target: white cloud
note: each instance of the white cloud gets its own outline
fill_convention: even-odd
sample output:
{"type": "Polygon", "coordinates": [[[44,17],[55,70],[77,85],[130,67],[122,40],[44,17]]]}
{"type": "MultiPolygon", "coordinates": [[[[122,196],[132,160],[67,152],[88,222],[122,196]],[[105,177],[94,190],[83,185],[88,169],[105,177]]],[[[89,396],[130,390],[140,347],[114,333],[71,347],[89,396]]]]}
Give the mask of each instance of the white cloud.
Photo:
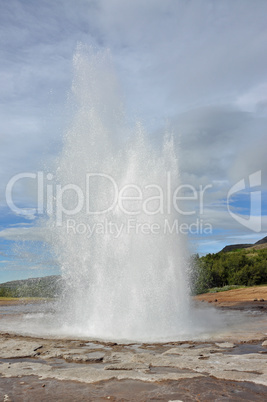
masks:
{"type": "Polygon", "coordinates": [[[17,228],[12,227],[14,228],[8,228],[0,231],[0,238],[7,239],[5,240],[17,241],[15,240],[22,241],[46,241],[46,237],[44,228],[34,227],[20,227],[22,228],[16,227],[17,228]]]}
{"type": "Polygon", "coordinates": [[[250,89],[249,90],[249,91],[243,94],[240,94],[237,100],[236,99],[236,103],[240,109],[250,112],[258,112],[263,113],[267,111],[264,105],[266,105],[267,101],[267,83],[265,82],[264,82],[259,85],[250,89]]]}
{"type": "MultiPolygon", "coordinates": [[[[61,147],[61,135],[69,118],[69,111],[64,112],[68,92],[71,86],[72,72],[72,57],[78,42],[105,48],[110,48],[122,87],[126,108],[131,113],[129,121],[139,115],[151,132],[150,137],[156,144],[162,136],[162,129],[167,119],[175,134],[183,182],[197,186],[213,183],[215,191],[208,193],[207,204],[211,219],[224,230],[237,230],[237,225],[222,213],[222,202],[231,186],[237,181],[258,170],[262,170],[263,189],[267,188],[265,151],[266,147],[266,116],[267,104],[266,89],[267,75],[266,71],[267,57],[266,49],[267,29],[266,23],[267,3],[262,1],[254,2],[247,0],[211,2],[204,1],[142,0],[81,0],[75,3],[71,0],[45,0],[41,2],[16,0],[0,3],[0,111],[0,205],[5,204],[4,191],[9,178],[16,173],[41,169],[44,165],[49,166],[61,147]]],[[[24,204],[35,204],[35,187],[30,185],[18,191],[17,200],[24,204]]],[[[8,236],[16,236],[15,231],[8,236]]]]}

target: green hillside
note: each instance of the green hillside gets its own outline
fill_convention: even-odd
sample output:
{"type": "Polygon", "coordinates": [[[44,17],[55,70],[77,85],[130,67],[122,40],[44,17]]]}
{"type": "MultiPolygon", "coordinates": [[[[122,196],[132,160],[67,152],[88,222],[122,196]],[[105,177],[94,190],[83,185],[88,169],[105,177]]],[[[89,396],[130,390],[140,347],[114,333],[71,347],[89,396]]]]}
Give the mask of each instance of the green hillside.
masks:
{"type": "Polygon", "coordinates": [[[56,297],[61,293],[62,287],[62,280],[60,276],[47,276],[49,277],[35,278],[31,278],[24,280],[19,280],[7,282],[0,285],[0,297],[43,297],[47,298],[56,297]]]}
{"type": "Polygon", "coordinates": [[[192,292],[196,294],[207,292],[209,288],[222,287],[229,285],[251,286],[265,284],[267,283],[267,247],[251,247],[240,249],[236,248],[228,252],[224,251],[214,254],[208,254],[202,258],[197,255],[192,257],[191,272],[192,292]]]}

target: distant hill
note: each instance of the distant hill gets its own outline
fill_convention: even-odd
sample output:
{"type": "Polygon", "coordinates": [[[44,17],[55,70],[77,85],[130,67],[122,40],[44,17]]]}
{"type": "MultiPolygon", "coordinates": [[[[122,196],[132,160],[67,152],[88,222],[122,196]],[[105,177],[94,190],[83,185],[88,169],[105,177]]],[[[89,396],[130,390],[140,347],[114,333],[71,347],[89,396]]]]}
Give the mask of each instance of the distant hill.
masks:
{"type": "Polygon", "coordinates": [[[11,281],[4,283],[0,284],[0,296],[5,297],[56,297],[61,293],[63,284],[61,276],[54,275],[52,276],[43,277],[35,278],[31,278],[23,280],[19,280],[11,281]]]}
{"type": "Polygon", "coordinates": [[[222,252],[229,252],[234,250],[239,249],[249,248],[253,246],[253,244],[236,244],[234,245],[228,245],[224,247],[221,251],[222,252]]]}
{"type": "Polygon", "coordinates": [[[262,239],[258,241],[254,244],[240,244],[228,245],[224,247],[221,251],[222,252],[229,252],[238,249],[252,248],[261,249],[267,247],[267,236],[262,239]]]}
{"type": "Polygon", "coordinates": [[[267,236],[262,239],[256,242],[255,245],[258,245],[267,243],[267,236]]]}
{"type": "Polygon", "coordinates": [[[0,284],[0,288],[3,287],[14,288],[22,286],[26,285],[24,284],[31,285],[44,284],[49,286],[52,283],[56,282],[57,280],[61,280],[61,276],[59,275],[54,275],[52,276],[41,277],[35,278],[30,278],[22,280],[16,280],[7,282],[0,284]]]}

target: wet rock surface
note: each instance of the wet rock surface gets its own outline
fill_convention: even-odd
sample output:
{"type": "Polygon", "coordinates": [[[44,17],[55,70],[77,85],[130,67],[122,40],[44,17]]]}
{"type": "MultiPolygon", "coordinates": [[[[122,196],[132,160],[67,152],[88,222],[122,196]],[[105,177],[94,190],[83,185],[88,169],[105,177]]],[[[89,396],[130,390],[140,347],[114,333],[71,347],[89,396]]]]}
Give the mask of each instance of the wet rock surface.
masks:
{"type": "Polygon", "coordinates": [[[257,401],[261,402],[266,400],[266,391],[264,386],[258,385],[251,383],[238,383],[234,381],[230,381],[218,380],[214,378],[205,377],[193,379],[184,379],[177,381],[164,381],[156,383],[150,383],[141,381],[125,380],[120,381],[116,380],[103,381],[93,384],[87,384],[70,381],[60,381],[53,379],[40,381],[37,376],[30,375],[17,378],[0,378],[0,401],[12,401],[16,402],[37,401],[47,402],[54,401],[74,402],[77,401],[136,401],[140,402],[151,401],[230,401],[257,401]]]}
{"type": "Polygon", "coordinates": [[[83,401],[100,401],[104,400],[119,401],[147,401],[151,400],[174,401],[227,401],[260,401],[267,400],[267,331],[266,318],[262,315],[257,324],[248,331],[241,330],[198,341],[184,341],[149,344],[135,343],[121,344],[84,339],[77,340],[36,338],[7,333],[0,333],[0,401],[7,401],[83,401]]]}
{"type": "Polygon", "coordinates": [[[7,401],[33,401],[39,399],[38,394],[42,401],[55,400],[95,400],[137,400],[216,400],[263,400],[267,398],[267,366],[266,351],[265,343],[267,336],[262,335],[261,340],[248,338],[246,342],[174,342],[163,344],[133,344],[108,346],[104,343],[67,340],[39,339],[8,334],[0,334],[0,398],[7,401]]]}

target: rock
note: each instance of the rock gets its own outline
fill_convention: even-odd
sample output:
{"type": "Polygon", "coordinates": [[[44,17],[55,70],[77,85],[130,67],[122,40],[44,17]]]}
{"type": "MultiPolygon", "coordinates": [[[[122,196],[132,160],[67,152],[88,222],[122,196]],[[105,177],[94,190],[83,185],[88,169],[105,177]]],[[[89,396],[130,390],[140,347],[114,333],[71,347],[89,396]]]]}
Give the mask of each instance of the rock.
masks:
{"type": "Polygon", "coordinates": [[[262,344],[263,347],[267,347],[267,340],[265,340],[262,344]]]}
{"type": "Polygon", "coordinates": [[[112,364],[121,363],[132,362],[134,357],[133,353],[127,352],[114,352],[109,355],[105,355],[105,356],[103,360],[104,363],[112,364]]]}
{"type": "Polygon", "coordinates": [[[232,343],[228,342],[224,342],[222,343],[215,343],[216,345],[217,346],[221,348],[234,348],[236,345],[232,343]]]}
{"type": "Polygon", "coordinates": [[[103,361],[104,357],[105,357],[105,353],[97,352],[94,352],[87,354],[86,359],[87,362],[98,362],[103,361]]]}
{"type": "Polygon", "coordinates": [[[184,348],[193,348],[194,346],[194,345],[186,343],[179,345],[179,347],[184,348]]]}
{"type": "Polygon", "coordinates": [[[261,300],[260,298],[260,302],[264,302],[264,301],[263,297],[261,300]]]}
{"type": "Polygon", "coordinates": [[[23,358],[34,357],[37,353],[33,350],[40,347],[40,343],[38,343],[35,341],[29,342],[24,338],[17,339],[13,338],[14,339],[10,338],[9,339],[5,339],[1,340],[0,347],[1,358],[9,359],[10,358],[23,358]]]}
{"type": "Polygon", "coordinates": [[[214,302],[217,302],[219,300],[215,299],[214,302]]]}
{"type": "Polygon", "coordinates": [[[44,347],[42,346],[44,345],[41,345],[39,346],[35,348],[34,347],[34,351],[36,351],[44,347]]]}
{"type": "Polygon", "coordinates": [[[257,297],[256,299],[255,297],[253,301],[258,301],[257,297]]]}
{"type": "Polygon", "coordinates": [[[136,362],[127,362],[129,363],[124,363],[112,364],[105,366],[105,370],[149,370],[150,366],[150,365],[146,363],[136,362]]]}
{"type": "Polygon", "coordinates": [[[105,353],[97,352],[91,352],[93,353],[83,354],[67,354],[63,356],[66,361],[71,362],[80,362],[95,363],[102,362],[105,356],[105,353]]]}
{"type": "Polygon", "coordinates": [[[164,355],[180,355],[182,354],[182,350],[178,348],[172,348],[168,350],[161,354],[164,355]]]}

